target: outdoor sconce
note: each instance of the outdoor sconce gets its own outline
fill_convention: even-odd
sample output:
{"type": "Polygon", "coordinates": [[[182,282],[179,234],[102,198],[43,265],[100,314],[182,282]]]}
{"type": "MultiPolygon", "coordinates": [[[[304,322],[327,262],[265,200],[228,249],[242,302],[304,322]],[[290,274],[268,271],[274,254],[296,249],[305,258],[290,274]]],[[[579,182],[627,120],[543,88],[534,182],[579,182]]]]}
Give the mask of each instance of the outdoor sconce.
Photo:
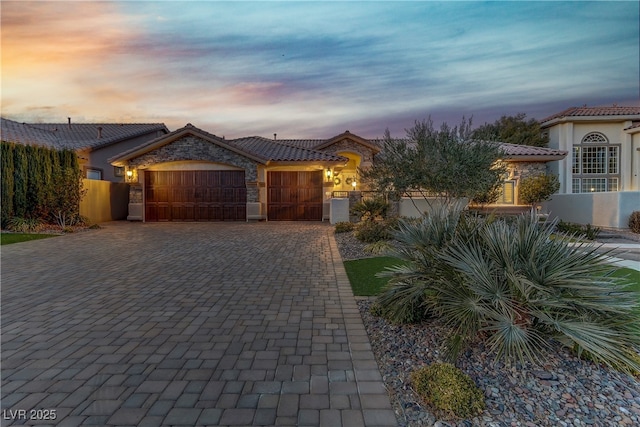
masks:
{"type": "Polygon", "coordinates": [[[134,182],[135,178],[134,175],[134,171],[131,169],[130,169],[126,171],[126,181],[129,182],[134,182]]]}
{"type": "Polygon", "coordinates": [[[355,179],[352,181],[352,185],[355,191],[356,188],[356,181],[355,179]]]}
{"type": "Polygon", "coordinates": [[[326,176],[328,181],[332,180],[331,179],[332,173],[330,169],[327,169],[326,172],[326,176]]]}

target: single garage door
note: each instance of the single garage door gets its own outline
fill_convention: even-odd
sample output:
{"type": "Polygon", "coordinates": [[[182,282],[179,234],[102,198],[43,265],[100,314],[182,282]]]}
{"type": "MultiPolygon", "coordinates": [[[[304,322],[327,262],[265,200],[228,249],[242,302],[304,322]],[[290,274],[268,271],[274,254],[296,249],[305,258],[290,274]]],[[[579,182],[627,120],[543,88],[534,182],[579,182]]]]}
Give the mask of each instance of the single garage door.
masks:
{"type": "Polygon", "coordinates": [[[145,221],[233,221],[246,219],[246,188],[244,171],[145,171],[145,221]]]}
{"type": "Polygon", "coordinates": [[[322,220],[323,194],[323,178],[322,171],[270,171],[268,175],[268,220],[296,220],[311,221],[322,220]]]}

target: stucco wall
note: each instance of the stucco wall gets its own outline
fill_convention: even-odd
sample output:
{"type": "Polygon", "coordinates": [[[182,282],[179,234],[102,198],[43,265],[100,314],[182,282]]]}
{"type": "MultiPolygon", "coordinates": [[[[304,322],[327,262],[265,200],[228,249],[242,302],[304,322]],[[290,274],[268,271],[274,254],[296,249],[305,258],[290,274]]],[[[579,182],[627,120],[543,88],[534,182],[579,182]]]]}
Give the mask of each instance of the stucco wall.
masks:
{"type": "Polygon", "coordinates": [[[589,193],[569,194],[559,194],[553,195],[551,200],[543,203],[543,209],[553,218],[558,217],[564,221],[582,224],[591,224],[599,227],[628,228],[628,220],[632,211],[640,209],[640,191],[626,192],[589,193]]]}

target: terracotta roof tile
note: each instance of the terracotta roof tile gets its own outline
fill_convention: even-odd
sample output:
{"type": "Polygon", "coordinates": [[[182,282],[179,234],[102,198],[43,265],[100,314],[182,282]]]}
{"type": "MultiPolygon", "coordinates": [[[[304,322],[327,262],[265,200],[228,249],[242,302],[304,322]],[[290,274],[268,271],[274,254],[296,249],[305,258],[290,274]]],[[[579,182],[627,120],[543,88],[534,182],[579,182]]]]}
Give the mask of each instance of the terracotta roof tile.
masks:
{"type": "Polygon", "coordinates": [[[21,123],[11,120],[3,118],[0,118],[0,140],[7,142],[12,142],[20,144],[26,144],[41,145],[59,149],[65,148],[55,132],[35,128],[25,123],[21,123]]]}
{"type": "Polygon", "coordinates": [[[161,132],[169,132],[163,123],[132,124],[94,123],[90,124],[82,123],[43,123],[33,124],[21,123],[2,118],[1,132],[2,140],[26,144],[43,145],[59,149],[66,148],[77,150],[84,149],[94,149],[156,131],[161,132]]]}
{"type": "Polygon", "coordinates": [[[30,124],[31,127],[55,133],[66,148],[77,149],[94,149],[123,140],[154,132],[169,132],[164,124],[160,123],[135,123],[131,124],[107,123],[44,123],[42,124],[30,124]]]}
{"type": "Polygon", "coordinates": [[[513,144],[505,143],[499,143],[500,146],[505,153],[507,157],[521,157],[523,156],[528,157],[532,156],[541,157],[545,157],[549,156],[553,157],[558,156],[566,156],[567,152],[566,151],[547,148],[513,144]]]}
{"type": "Polygon", "coordinates": [[[347,161],[346,158],[304,147],[310,145],[311,141],[318,141],[316,140],[275,140],[256,136],[226,141],[231,145],[260,157],[268,159],[270,161],[347,161]]]}
{"type": "Polygon", "coordinates": [[[556,119],[567,117],[600,116],[613,116],[640,115],[640,107],[628,106],[615,106],[593,107],[588,107],[585,106],[581,107],[572,107],[558,113],[552,115],[539,122],[544,123],[556,119]]]}

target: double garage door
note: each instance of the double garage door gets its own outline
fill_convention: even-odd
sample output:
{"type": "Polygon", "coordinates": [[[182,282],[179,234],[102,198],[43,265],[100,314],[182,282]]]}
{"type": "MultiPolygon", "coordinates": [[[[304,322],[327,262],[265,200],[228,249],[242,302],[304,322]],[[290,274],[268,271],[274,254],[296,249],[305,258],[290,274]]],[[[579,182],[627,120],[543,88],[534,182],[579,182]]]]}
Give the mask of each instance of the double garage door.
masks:
{"type": "MultiPolygon", "coordinates": [[[[167,221],[244,221],[246,217],[247,194],[244,171],[145,171],[145,220],[149,222],[167,221]]],[[[267,220],[289,220],[318,221],[322,219],[323,209],[323,180],[322,171],[268,171],[267,182],[267,220]]]]}
{"type": "Polygon", "coordinates": [[[145,171],[145,220],[149,222],[160,221],[233,221],[246,219],[246,205],[247,197],[244,171],[218,171],[205,170],[201,171],[145,171]]]}

